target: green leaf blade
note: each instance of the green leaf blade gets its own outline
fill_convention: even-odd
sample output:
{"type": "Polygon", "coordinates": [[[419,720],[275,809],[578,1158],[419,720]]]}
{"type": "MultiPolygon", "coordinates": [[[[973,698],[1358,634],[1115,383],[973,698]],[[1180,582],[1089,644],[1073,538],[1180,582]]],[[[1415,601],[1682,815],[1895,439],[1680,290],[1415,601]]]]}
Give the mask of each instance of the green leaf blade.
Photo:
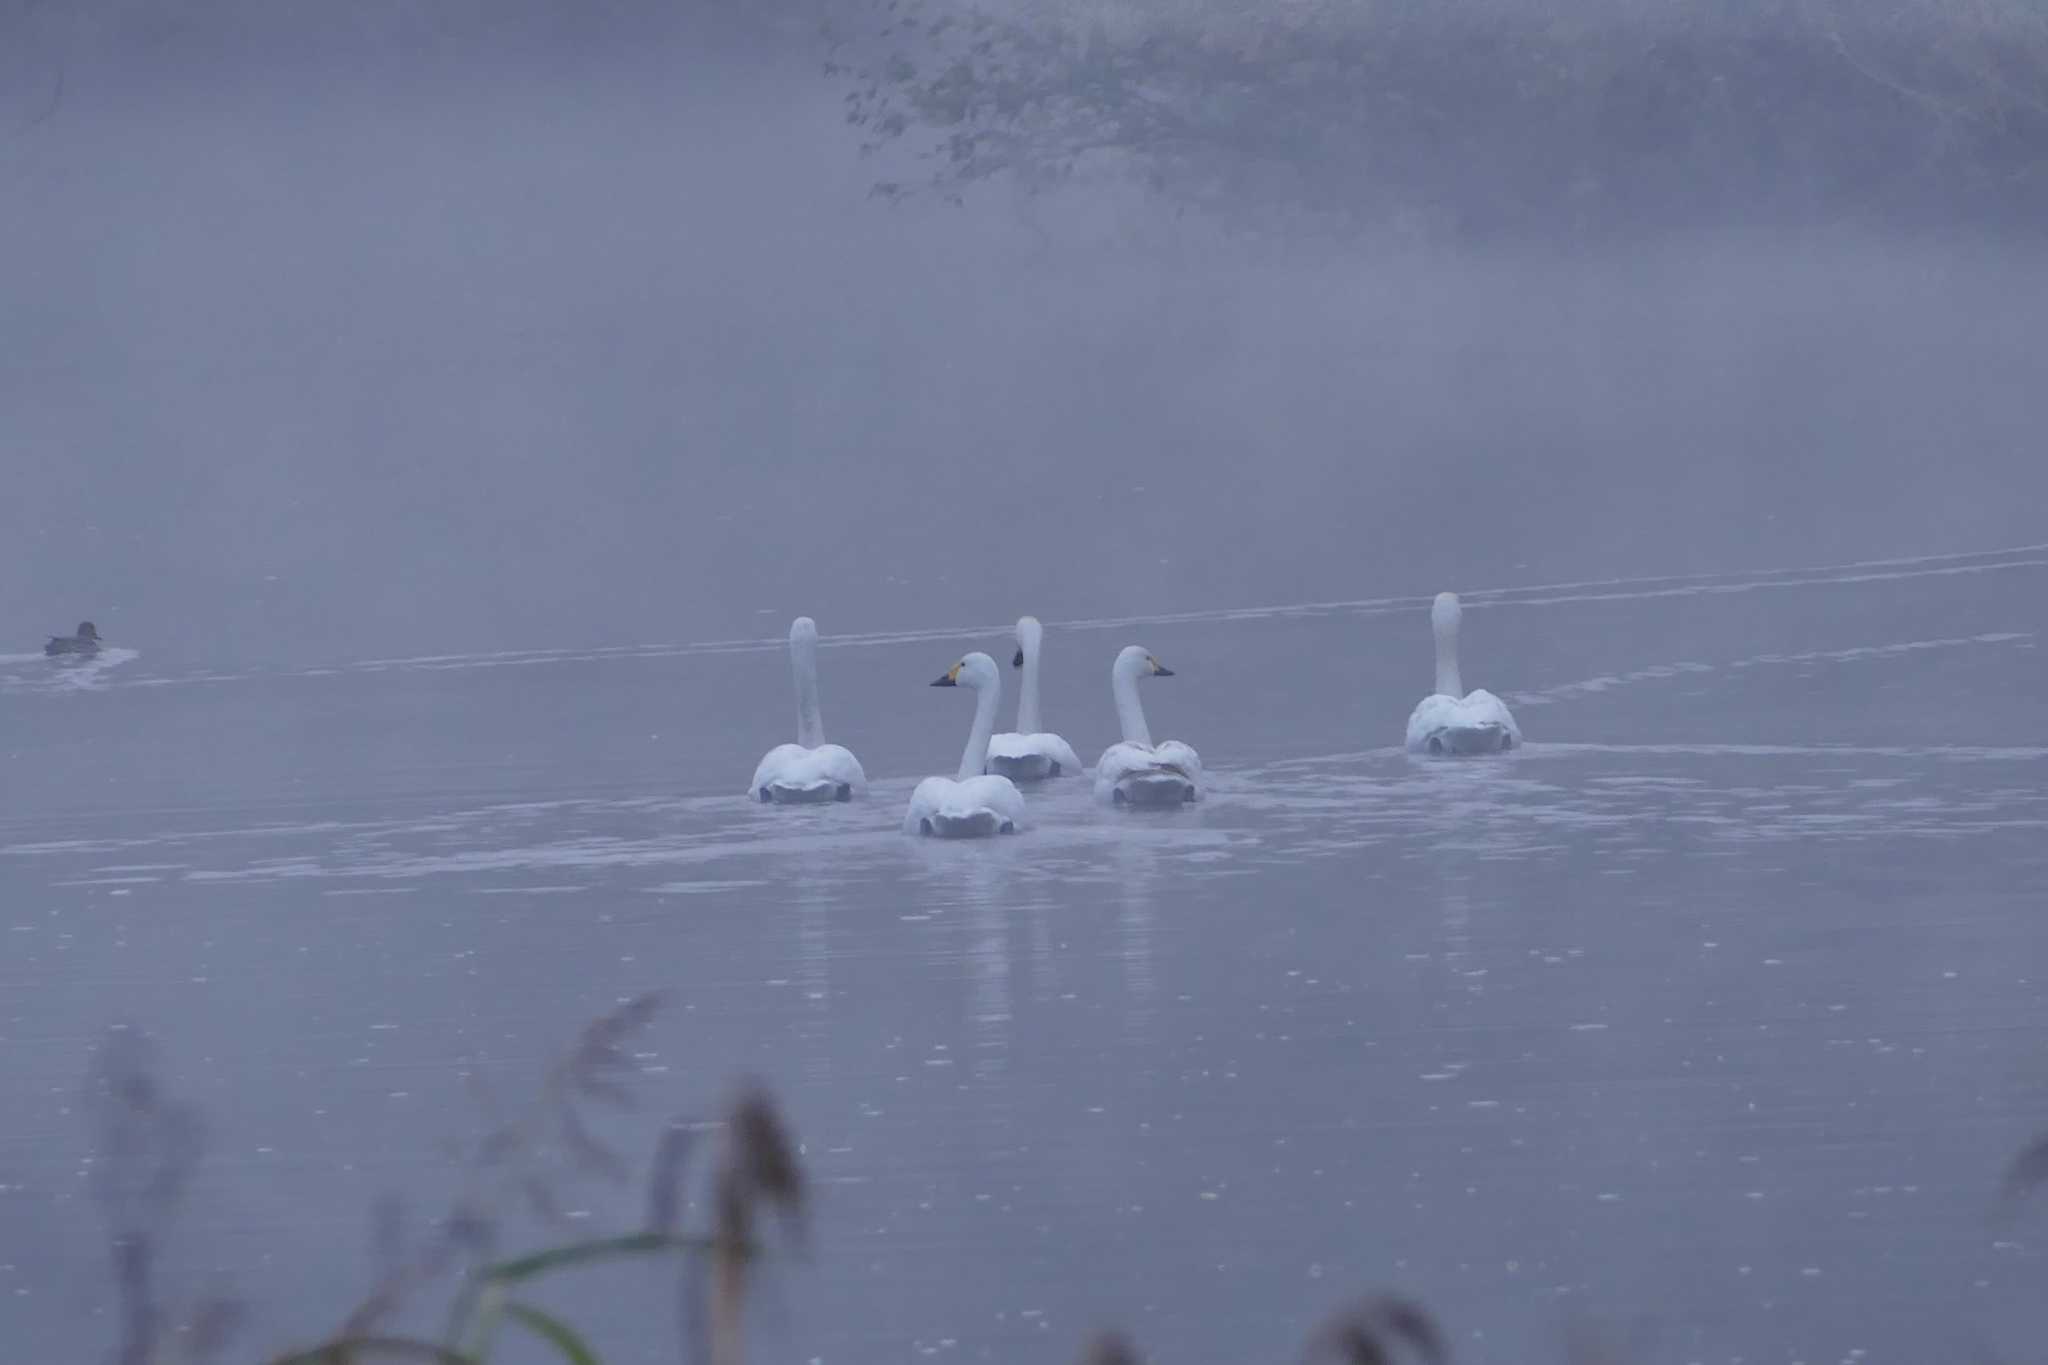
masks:
{"type": "Polygon", "coordinates": [[[514,1303],[507,1306],[505,1314],[551,1344],[570,1365],[602,1365],[597,1355],[572,1328],[551,1315],[526,1305],[514,1303]]]}

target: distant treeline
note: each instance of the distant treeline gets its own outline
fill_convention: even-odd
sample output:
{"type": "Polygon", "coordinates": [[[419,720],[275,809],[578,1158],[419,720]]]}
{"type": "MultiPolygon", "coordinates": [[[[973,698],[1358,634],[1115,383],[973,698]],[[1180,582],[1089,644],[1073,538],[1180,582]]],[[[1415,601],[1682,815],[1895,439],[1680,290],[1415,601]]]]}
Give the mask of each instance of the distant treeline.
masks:
{"type": "Polygon", "coordinates": [[[440,72],[538,60],[583,81],[604,80],[609,53],[687,82],[742,50],[786,57],[762,68],[779,80],[820,67],[874,161],[880,194],[963,196],[990,179],[1036,191],[1100,176],[1145,186],[1166,202],[1242,220],[1291,215],[1430,238],[1595,237],[1734,225],[1836,225],[2041,234],[2048,223],[2048,0],[1583,0],[1535,5],[1508,0],[658,0],[364,0],[346,6],[272,0],[82,0],[66,6],[0,0],[0,120],[20,131],[61,111],[64,66],[105,60],[168,81],[200,80],[220,62],[287,70],[299,63],[424,62],[440,72]]]}
{"type": "Polygon", "coordinates": [[[956,192],[997,175],[1040,187],[1110,167],[1134,175],[1170,199],[1240,216],[1292,211],[1436,237],[1574,236],[1761,223],[1993,228],[2035,235],[2048,222],[2048,6],[1966,2],[1937,8],[1665,5],[1634,10],[1404,1],[1253,8],[1238,20],[1178,12],[1171,20],[1121,29],[1020,9],[963,21],[937,0],[879,0],[888,23],[850,37],[835,73],[850,79],[849,115],[877,152],[919,151],[883,193],[956,192]]]}

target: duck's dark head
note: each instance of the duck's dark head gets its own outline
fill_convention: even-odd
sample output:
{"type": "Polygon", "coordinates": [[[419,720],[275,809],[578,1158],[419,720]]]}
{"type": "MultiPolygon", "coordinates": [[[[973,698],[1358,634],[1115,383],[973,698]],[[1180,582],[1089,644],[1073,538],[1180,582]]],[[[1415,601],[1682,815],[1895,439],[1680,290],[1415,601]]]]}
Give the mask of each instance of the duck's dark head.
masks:
{"type": "Polygon", "coordinates": [[[90,621],[84,621],[79,624],[77,631],[77,637],[97,641],[100,637],[94,624],[90,621]]]}

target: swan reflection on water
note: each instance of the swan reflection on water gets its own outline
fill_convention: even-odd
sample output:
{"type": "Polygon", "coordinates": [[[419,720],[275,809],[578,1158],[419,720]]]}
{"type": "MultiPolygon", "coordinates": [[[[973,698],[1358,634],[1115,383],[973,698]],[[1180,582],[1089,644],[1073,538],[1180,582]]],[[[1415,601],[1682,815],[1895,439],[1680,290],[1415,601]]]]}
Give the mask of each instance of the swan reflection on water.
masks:
{"type": "Polygon", "coordinates": [[[1140,1039],[1148,1037],[1155,1007],[1156,975],[1154,963],[1160,855],[1150,842],[1127,840],[1119,842],[1114,858],[1119,896],[1117,910],[1118,956],[1123,975],[1126,1033],[1140,1039]]]}

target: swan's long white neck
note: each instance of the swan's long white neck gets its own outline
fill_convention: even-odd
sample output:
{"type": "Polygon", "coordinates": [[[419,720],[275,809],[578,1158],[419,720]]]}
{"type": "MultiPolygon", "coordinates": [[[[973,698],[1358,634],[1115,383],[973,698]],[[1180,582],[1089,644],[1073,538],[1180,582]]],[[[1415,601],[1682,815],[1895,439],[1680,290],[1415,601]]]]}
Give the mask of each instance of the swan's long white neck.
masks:
{"type": "Polygon", "coordinates": [[[790,642],[791,661],[797,699],[798,722],[796,743],[807,748],[815,748],[825,743],[820,705],[816,658],[816,628],[802,629],[810,623],[806,619],[792,630],[790,642]]]}
{"type": "Polygon", "coordinates": [[[1448,593],[1438,598],[1432,612],[1436,651],[1436,693],[1460,699],[1464,696],[1457,655],[1457,640],[1461,611],[1456,599],[1448,593]]]}
{"type": "Polygon", "coordinates": [[[999,670],[985,686],[978,688],[975,715],[956,780],[963,782],[983,774],[1001,695],[999,670]]]}
{"type": "Polygon", "coordinates": [[[1018,625],[1018,640],[1023,659],[1016,727],[1017,733],[1036,734],[1042,731],[1039,702],[1039,676],[1042,628],[1036,620],[1027,619],[1018,625]]]}
{"type": "Polygon", "coordinates": [[[1113,667],[1112,678],[1113,692],[1123,741],[1150,748],[1152,741],[1137,690],[1138,668],[1120,658],[1113,667]]]}

